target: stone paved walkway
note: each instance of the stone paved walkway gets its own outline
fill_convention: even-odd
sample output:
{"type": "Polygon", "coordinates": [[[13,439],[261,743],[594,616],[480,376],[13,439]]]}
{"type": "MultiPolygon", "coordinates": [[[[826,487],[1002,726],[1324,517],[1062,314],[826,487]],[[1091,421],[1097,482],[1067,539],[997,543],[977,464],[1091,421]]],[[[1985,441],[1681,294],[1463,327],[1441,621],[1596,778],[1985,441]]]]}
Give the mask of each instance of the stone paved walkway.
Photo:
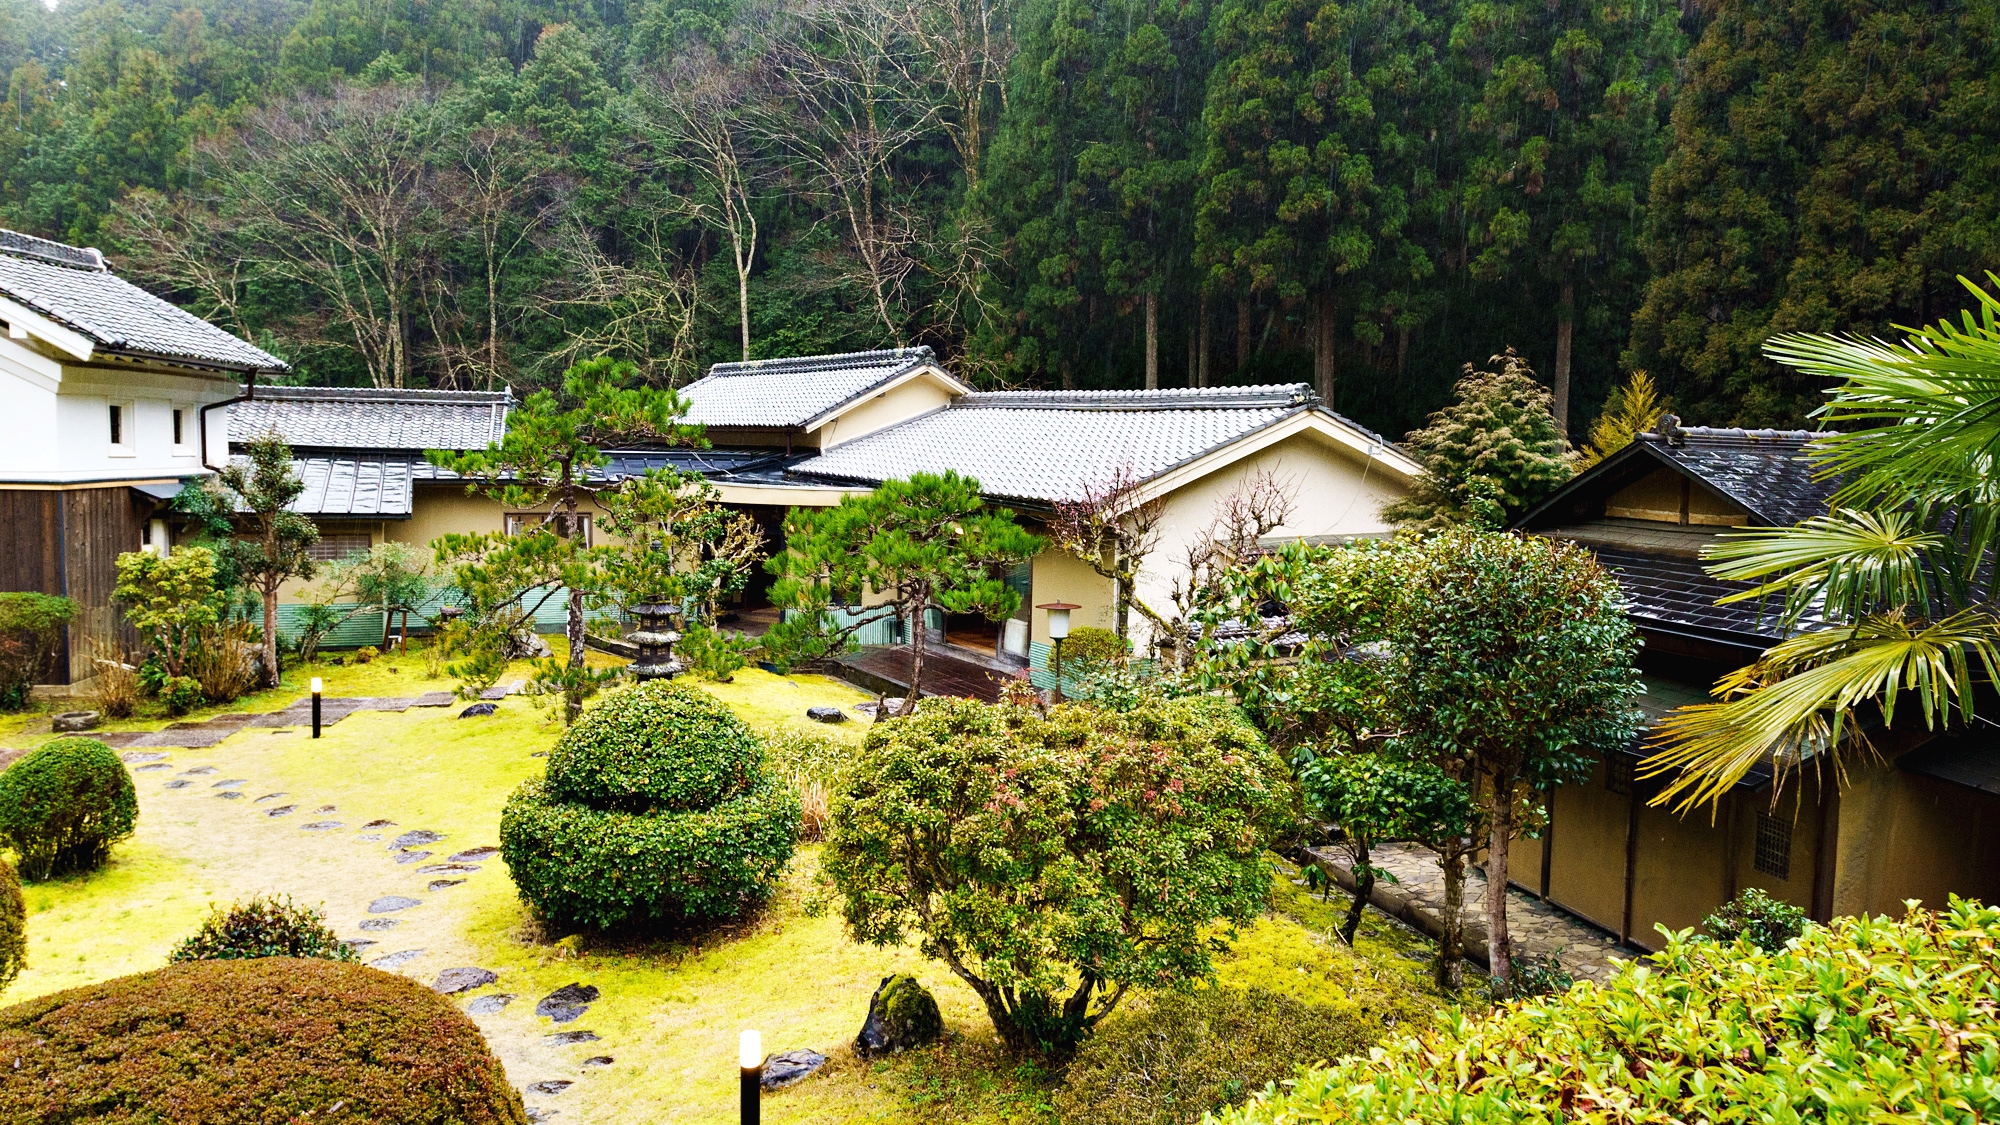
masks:
{"type": "MultiPolygon", "coordinates": [[[[1610,958],[1633,959],[1643,955],[1642,951],[1620,945],[1615,938],[1528,894],[1512,889],[1508,897],[1509,930],[1518,956],[1552,953],[1577,980],[1607,981],[1614,968],[1610,958]]],[[[1378,883],[1373,901],[1385,911],[1432,931],[1443,906],[1443,877],[1433,852],[1417,845],[1396,844],[1378,847],[1371,856],[1372,865],[1393,872],[1399,882],[1391,886],[1378,883]]],[[[1487,881],[1482,871],[1470,869],[1463,890],[1467,952],[1484,957],[1487,881]]],[[[1338,877],[1348,876],[1347,856],[1337,848],[1320,848],[1312,853],[1326,866],[1336,868],[1338,877]]]]}

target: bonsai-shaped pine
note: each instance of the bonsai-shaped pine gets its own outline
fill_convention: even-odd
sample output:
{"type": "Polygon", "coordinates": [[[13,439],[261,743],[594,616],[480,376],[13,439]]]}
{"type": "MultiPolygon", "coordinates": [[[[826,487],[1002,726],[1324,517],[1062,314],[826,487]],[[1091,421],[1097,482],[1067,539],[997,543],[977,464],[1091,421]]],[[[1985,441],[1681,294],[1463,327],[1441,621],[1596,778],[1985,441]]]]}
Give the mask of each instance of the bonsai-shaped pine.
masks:
{"type": "Polygon", "coordinates": [[[830,509],[795,508],[786,520],[786,550],[767,561],[767,569],[779,578],[772,588],[772,601],[792,614],[766,635],[765,650],[792,663],[843,650],[858,630],[891,617],[909,622],[913,665],[907,697],[912,704],[919,698],[927,641],[923,615],[933,606],[957,613],[979,613],[997,622],[1016,611],[1021,596],[1004,581],[1007,570],[1042,550],[1045,541],[1020,527],[1009,511],[985,507],[977,480],[948,471],[944,474],[916,473],[907,480],[888,480],[867,495],[847,497],[830,509]],[[866,591],[885,601],[838,624],[829,611],[835,602],[858,603],[866,591]]]}
{"type": "Polygon", "coordinates": [[[189,674],[189,665],[208,628],[222,620],[224,599],[219,588],[216,554],[204,546],[176,546],[165,556],[143,551],[120,554],[115,561],[118,579],[112,597],[125,606],[126,617],[148,642],[151,653],[159,659],[166,675],[159,691],[173,713],[182,713],[200,700],[200,686],[189,674]]]}
{"type": "Polygon", "coordinates": [[[945,697],[929,701],[915,716],[871,729],[863,755],[844,773],[821,865],[855,941],[894,947],[915,936],[924,955],[941,960],[980,996],[1002,1041],[1013,1051],[1066,1055],[1133,989],[1171,989],[1211,976],[1216,923],[1246,923],[1263,909],[1271,884],[1264,843],[1287,815],[1285,767],[1229,703],[1207,696],[1145,701],[1128,714],[1069,704],[1048,714],[945,697]]]}
{"type": "Polygon", "coordinates": [[[672,390],[642,386],[635,365],[602,357],[570,366],[557,387],[535,391],[509,414],[506,436],[483,451],[426,451],[430,462],[468,477],[468,492],[484,492],[513,510],[535,512],[538,520],[507,534],[451,534],[436,541],[438,557],[455,562],[457,585],[468,597],[476,620],[485,628],[513,629],[533,613],[531,605],[567,590],[568,664],[545,661],[536,678],[545,689],[562,693],[565,722],[574,722],[596,680],[585,669],[585,617],[587,604],[598,595],[581,506],[595,488],[591,473],[607,462],[600,446],[613,440],[676,444],[704,444],[701,427],[681,422],[687,404],[672,390]]]}
{"type": "Polygon", "coordinates": [[[1430,416],[1422,429],[1406,434],[1406,440],[1425,471],[1407,497],[1383,508],[1384,519],[1422,530],[1469,525],[1496,529],[1555,491],[1572,473],[1564,458],[1566,443],[1551,411],[1551,396],[1528,365],[1511,347],[1489,361],[1498,371],[1477,370],[1469,362],[1454,389],[1455,402],[1430,416]]]}
{"type": "Polygon", "coordinates": [[[1311,808],[1340,829],[1356,886],[1350,910],[1338,930],[1343,941],[1352,946],[1366,905],[1379,878],[1395,882],[1395,875],[1370,863],[1372,846],[1390,841],[1414,841],[1434,847],[1466,835],[1472,821],[1473,801],[1467,787],[1429,762],[1400,760],[1384,752],[1322,754],[1300,769],[1300,786],[1311,808]]]}
{"type": "Polygon", "coordinates": [[[681,473],[669,468],[626,479],[618,487],[597,494],[605,527],[623,541],[621,546],[600,551],[601,585],[608,597],[622,608],[648,604],[694,604],[703,622],[712,622],[720,599],[742,590],[763,547],[763,537],[751,515],[722,507],[719,490],[697,473],[681,473]]]}
{"type": "MultiPolygon", "coordinates": [[[[1489,886],[1506,886],[1511,839],[1536,825],[1541,793],[1585,774],[1596,757],[1624,746],[1640,725],[1631,701],[1640,686],[1633,665],[1640,643],[1626,615],[1618,585],[1586,550],[1543,538],[1462,528],[1432,536],[1328,550],[1302,577],[1291,599],[1298,625],[1343,659],[1326,670],[1304,670],[1323,682],[1299,694],[1304,706],[1333,713],[1333,730],[1351,746],[1379,739],[1405,760],[1429,764],[1481,796],[1470,834],[1439,841],[1446,897],[1438,983],[1454,989],[1461,983],[1460,906],[1470,839],[1485,835],[1489,886]]],[[[1502,993],[1512,976],[1504,895],[1492,895],[1487,908],[1490,975],[1502,993]]]]}
{"type": "Polygon", "coordinates": [[[289,898],[259,896],[212,912],[198,931],[177,945],[169,958],[170,963],[191,961],[283,957],[315,958],[350,962],[360,960],[354,949],[340,941],[318,909],[294,905],[289,898]]]}
{"type": "Polygon", "coordinates": [[[31,882],[95,869],[108,859],[112,845],[132,834],[139,809],[133,779],[115,753],[102,742],[85,738],[66,738],[48,742],[0,773],[0,842],[17,852],[20,876],[31,882]]]}
{"type": "Polygon", "coordinates": [[[277,621],[278,593],[286,581],[294,578],[311,579],[317,567],[308,550],[320,537],[314,522],[289,508],[304,491],[304,483],[294,469],[291,448],[274,433],[249,441],[240,460],[234,460],[198,487],[182,490],[174,505],[204,532],[201,543],[216,553],[220,586],[247,585],[260,596],[263,610],[264,684],[275,687],[280,676],[277,621]]]}

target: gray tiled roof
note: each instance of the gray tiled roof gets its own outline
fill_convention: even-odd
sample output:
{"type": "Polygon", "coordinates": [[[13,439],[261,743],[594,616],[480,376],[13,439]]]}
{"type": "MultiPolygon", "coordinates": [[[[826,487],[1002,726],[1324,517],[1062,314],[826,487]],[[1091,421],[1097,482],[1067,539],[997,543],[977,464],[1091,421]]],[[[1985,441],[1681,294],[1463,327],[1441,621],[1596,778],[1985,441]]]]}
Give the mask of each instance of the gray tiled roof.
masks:
{"type": "Polygon", "coordinates": [[[230,441],[242,443],[273,431],[295,448],[372,451],[441,449],[460,450],[482,449],[504,436],[506,417],[512,401],[511,392],[399,390],[329,388],[258,387],[252,400],[230,406],[230,441]]]}
{"type": "Polygon", "coordinates": [[[930,347],[917,347],[844,354],[715,364],[707,375],[681,391],[690,405],[686,420],[714,427],[784,428],[803,425],[919,367],[935,363],[930,347]]]}
{"type": "Polygon", "coordinates": [[[1721,580],[1708,574],[1698,559],[1640,552],[1597,543],[1586,543],[1602,564],[1616,576],[1627,602],[1628,613],[1643,625],[1649,622],[1668,629],[1720,634],[1771,643],[1783,638],[1787,633],[1781,626],[1782,600],[1775,597],[1764,601],[1717,604],[1721,598],[1752,588],[1750,583],[1721,580]]]}
{"type": "Polygon", "coordinates": [[[1305,384],[1272,387],[1110,392],[1013,392],[964,395],[949,406],[839,446],[794,467],[798,474],[871,483],[949,469],[979,479],[983,492],[992,496],[1043,502],[1080,499],[1090,487],[1107,485],[1122,473],[1145,481],[1311,407],[1315,401],[1305,384]]]}
{"type": "Polygon", "coordinates": [[[110,273],[97,252],[0,229],[0,294],[85,336],[105,351],[246,370],[283,370],[287,366],[277,358],[110,273]]]}
{"type": "Polygon", "coordinates": [[[1763,526],[1789,526],[1827,511],[1827,500],[1837,488],[1835,481],[1815,479],[1815,471],[1804,453],[1810,442],[1825,435],[1810,431],[1752,430],[1690,427],[1678,430],[1672,440],[1657,434],[1642,434],[1636,439],[1742,505],[1763,526]]]}

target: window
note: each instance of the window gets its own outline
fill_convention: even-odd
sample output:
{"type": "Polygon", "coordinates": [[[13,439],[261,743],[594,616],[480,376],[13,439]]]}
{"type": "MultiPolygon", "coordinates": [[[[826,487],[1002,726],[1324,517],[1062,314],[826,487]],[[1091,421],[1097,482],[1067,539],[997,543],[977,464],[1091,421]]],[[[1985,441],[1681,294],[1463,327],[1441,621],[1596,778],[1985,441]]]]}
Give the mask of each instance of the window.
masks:
{"type": "MultiPolygon", "coordinates": [[[[508,513],[505,518],[505,533],[510,536],[519,534],[538,527],[549,520],[543,513],[508,513]]],[[[575,518],[580,525],[579,532],[584,545],[589,546],[592,541],[591,516],[579,513],[575,518]]]]}
{"type": "Polygon", "coordinates": [[[109,443],[116,447],[125,444],[125,424],[124,409],[121,404],[109,404],[109,443]]]}
{"type": "Polygon", "coordinates": [[[325,562],[341,561],[353,554],[369,552],[373,544],[372,536],[369,532],[329,531],[322,530],[319,538],[307,548],[309,556],[316,561],[325,562]]]}
{"type": "Polygon", "coordinates": [[[172,444],[177,447],[186,445],[185,428],[185,411],[181,408],[172,408],[171,415],[172,444]]]}
{"type": "Polygon", "coordinates": [[[1608,792],[1615,794],[1632,794],[1633,788],[1636,759],[1626,754],[1613,752],[1606,757],[1605,787],[1608,792]]]}
{"type": "Polygon", "coordinates": [[[1789,879],[1792,845],[1792,822],[1788,819],[1760,811],[1757,815],[1753,867],[1758,872],[1779,879],[1789,879]]]}

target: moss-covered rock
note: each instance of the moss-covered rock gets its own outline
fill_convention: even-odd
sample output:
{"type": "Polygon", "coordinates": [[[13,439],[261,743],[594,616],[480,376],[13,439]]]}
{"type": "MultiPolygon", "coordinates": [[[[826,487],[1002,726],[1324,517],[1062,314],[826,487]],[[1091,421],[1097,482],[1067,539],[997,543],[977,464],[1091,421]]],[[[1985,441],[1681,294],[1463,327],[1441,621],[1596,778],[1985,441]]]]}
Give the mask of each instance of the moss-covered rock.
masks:
{"type": "Polygon", "coordinates": [[[25,903],[18,877],[13,867],[4,860],[0,860],[0,992],[4,990],[18,975],[25,963],[26,951],[25,903]]]}
{"type": "Polygon", "coordinates": [[[940,1011],[934,997],[912,975],[898,974],[883,978],[871,1000],[868,1016],[856,1040],[856,1050],[862,1057],[895,1052],[931,1044],[941,1036],[943,1029],[940,1011]]]}
{"type": "Polygon", "coordinates": [[[144,1122],[172,1125],[245,1125],[321,1119],[388,1125],[526,1125],[525,1108],[474,1024],[447,999],[405,978],[356,965],[316,959],[266,958],[253,960],[197,961],[57,993],[0,1011],[0,1097],[0,1120],[144,1122]]]}

